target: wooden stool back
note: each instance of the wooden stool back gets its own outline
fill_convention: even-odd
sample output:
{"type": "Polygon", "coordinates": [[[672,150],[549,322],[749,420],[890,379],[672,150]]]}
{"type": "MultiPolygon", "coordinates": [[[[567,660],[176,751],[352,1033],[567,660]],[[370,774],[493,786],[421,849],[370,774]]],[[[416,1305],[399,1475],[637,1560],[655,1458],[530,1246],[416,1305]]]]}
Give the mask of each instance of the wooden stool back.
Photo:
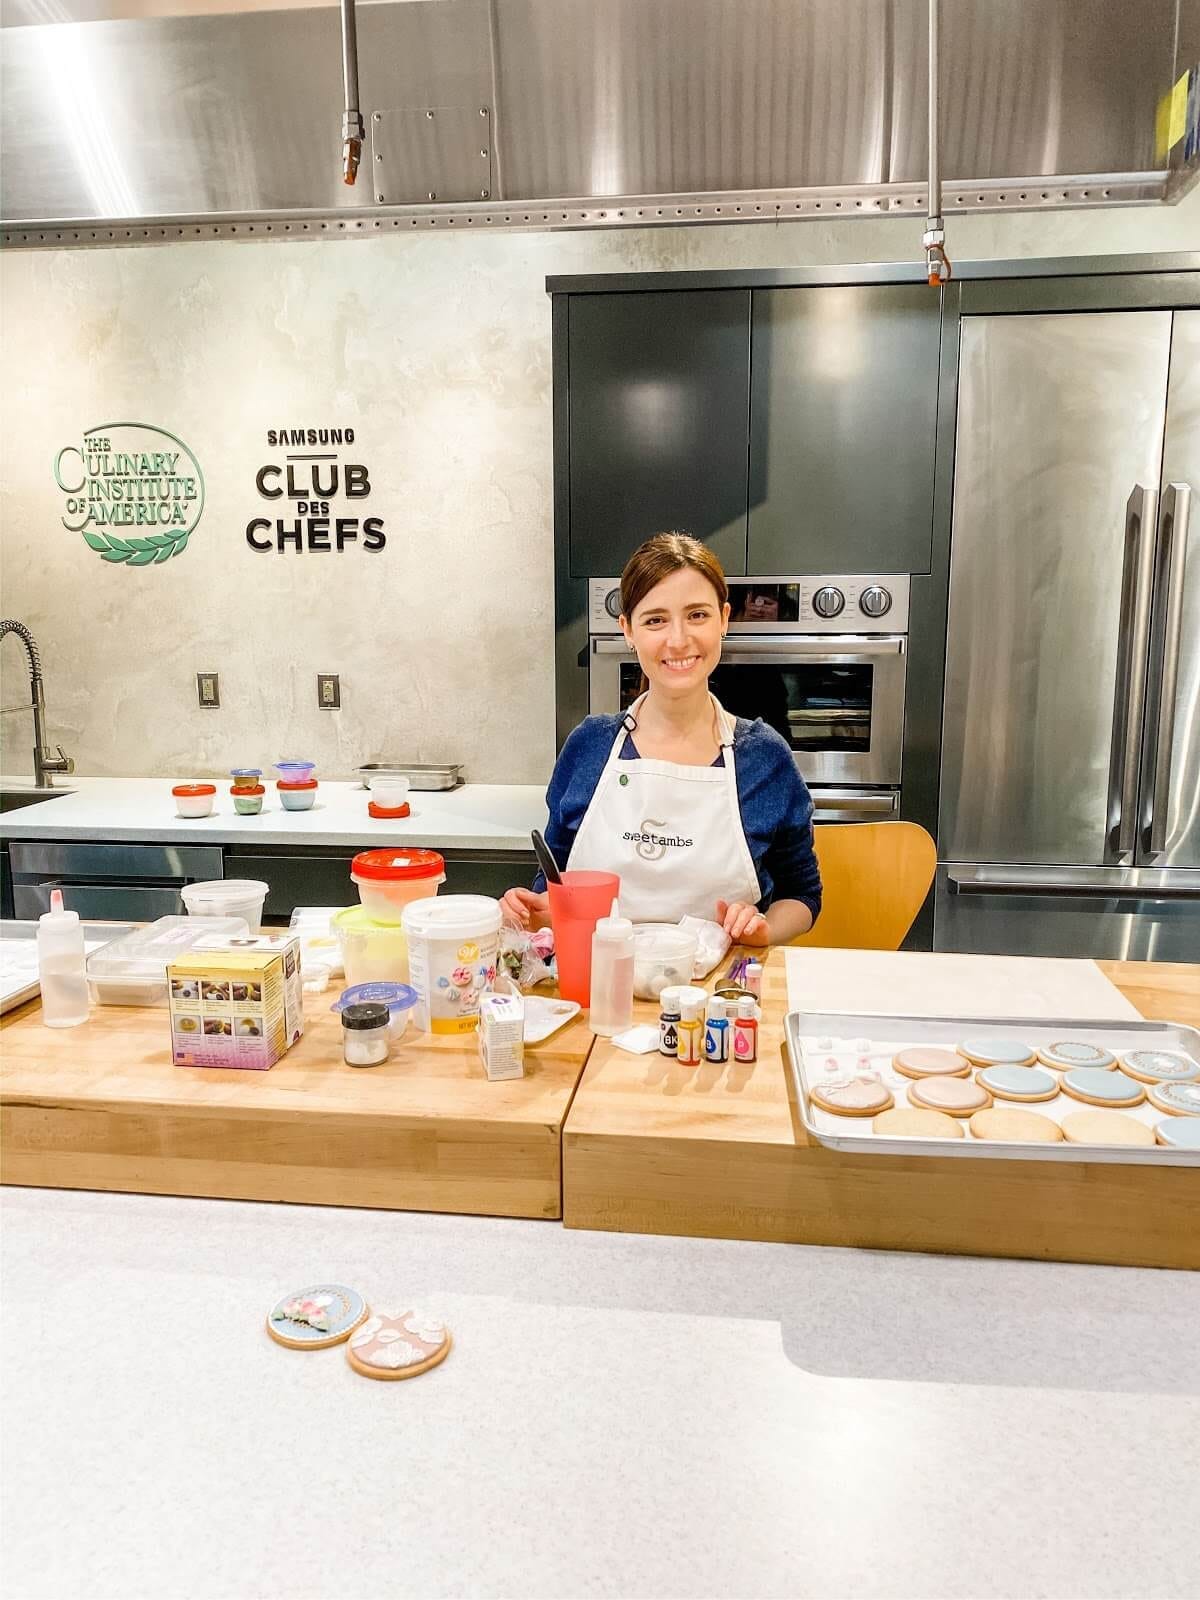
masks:
{"type": "Polygon", "coordinates": [[[936,844],[928,832],[918,824],[902,821],[815,825],[814,842],[823,884],[822,910],[814,929],[791,942],[799,946],[898,950],[920,910],[933,879],[936,865],[936,844]]]}

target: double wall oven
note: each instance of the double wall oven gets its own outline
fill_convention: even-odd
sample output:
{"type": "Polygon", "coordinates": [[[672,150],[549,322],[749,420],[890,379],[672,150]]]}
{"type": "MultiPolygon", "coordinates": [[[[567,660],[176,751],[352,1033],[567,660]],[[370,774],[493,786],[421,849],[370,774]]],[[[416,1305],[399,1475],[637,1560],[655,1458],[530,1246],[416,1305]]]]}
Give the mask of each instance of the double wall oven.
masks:
{"type": "MultiPolygon", "coordinates": [[[[748,719],[761,718],[783,736],[813,796],[818,821],[876,820],[899,815],[908,635],[909,579],[904,575],[730,578],[731,621],[720,664],[710,680],[713,693],[731,714],[748,719]]],[[[618,579],[589,580],[589,709],[594,714],[627,710],[640,691],[641,672],[621,633],[618,579]]]]}

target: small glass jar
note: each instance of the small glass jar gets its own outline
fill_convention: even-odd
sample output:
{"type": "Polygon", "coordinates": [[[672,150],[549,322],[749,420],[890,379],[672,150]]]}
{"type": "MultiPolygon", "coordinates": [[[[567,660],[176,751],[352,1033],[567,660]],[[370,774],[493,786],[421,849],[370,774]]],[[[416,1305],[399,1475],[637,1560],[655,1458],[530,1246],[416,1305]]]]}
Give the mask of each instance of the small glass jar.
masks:
{"type": "Polygon", "coordinates": [[[346,1007],[341,1014],[343,1034],[343,1051],[346,1064],[355,1067],[367,1067],[383,1063],[388,1059],[390,1048],[389,1036],[390,1020],[388,1006],[377,1002],[363,1002],[346,1007]]]}

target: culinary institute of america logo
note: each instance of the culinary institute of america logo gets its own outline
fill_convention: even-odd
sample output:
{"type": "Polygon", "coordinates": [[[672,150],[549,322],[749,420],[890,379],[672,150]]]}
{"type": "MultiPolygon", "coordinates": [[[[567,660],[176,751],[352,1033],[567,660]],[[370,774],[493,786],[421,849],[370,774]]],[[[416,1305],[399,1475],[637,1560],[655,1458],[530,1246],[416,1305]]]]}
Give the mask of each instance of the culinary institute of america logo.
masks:
{"type": "Polygon", "coordinates": [[[84,431],[81,443],[64,446],[54,458],[54,478],[66,497],[63,525],[71,532],[81,533],[88,546],[106,561],[136,567],[162,563],[185,550],[203,512],[205,497],[203,475],[194,454],[176,435],[145,423],[109,423],[84,431]]]}

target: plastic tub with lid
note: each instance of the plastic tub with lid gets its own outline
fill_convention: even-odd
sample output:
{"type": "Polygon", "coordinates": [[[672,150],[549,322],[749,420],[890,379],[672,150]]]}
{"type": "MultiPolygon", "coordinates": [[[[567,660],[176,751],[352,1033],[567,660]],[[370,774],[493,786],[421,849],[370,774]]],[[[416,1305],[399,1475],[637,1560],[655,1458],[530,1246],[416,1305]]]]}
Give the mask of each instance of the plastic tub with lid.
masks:
{"type": "Polygon", "coordinates": [[[331,926],[339,941],[346,981],[349,986],[370,982],[386,982],[407,983],[409,979],[408,943],[403,928],[395,922],[383,923],[372,918],[366,908],[360,905],[342,909],[332,919],[331,926]]]}
{"type": "Polygon", "coordinates": [[[305,811],[312,808],[315,801],[318,785],[316,779],[292,780],[280,778],[275,786],[283,809],[289,811],[305,811]]]}
{"type": "Polygon", "coordinates": [[[273,764],[274,768],[279,774],[280,780],[291,783],[307,782],[311,780],[316,763],[310,761],[294,759],[281,759],[273,764]]]}
{"type": "Polygon", "coordinates": [[[212,814],[217,789],[212,783],[196,782],[176,785],[171,789],[175,801],[177,813],[181,818],[196,819],[206,817],[212,814]]]}
{"type": "Polygon", "coordinates": [[[194,883],[181,888],[181,897],[189,915],[235,917],[244,920],[251,931],[257,932],[262,924],[263,908],[269,885],[258,880],[222,879],[194,883]]]}
{"type": "Polygon", "coordinates": [[[246,921],[241,917],[165,916],[94,951],[87,960],[87,974],[93,998],[100,1004],[139,1006],[167,1006],[168,1000],[167,966],[187,955],[197,942],[205,938],[245,936],[249,931],[246,921]]]}
{"type": "Polygon", "coordinates": [[[426,849],[393,848],[369,849],[356,855],[351,862],[351,877],[357,887],[362,905],[375,920],[400,924],[404,908],[414,901],[436,895],[445,879],[444,859],[439,852],[426,849]]]}
{"type": "Polygon", "coordinates": [[[452,895],[413,901],[403,910],[402,925],[408,940],[409,980],[421,999],[414,1013],[420,1027],[436,1034],[470,1033],[478,1024],[480,994],[496,977],[501,919],[499,901],[486,896],[452,895]]]}
{"type": "Polygon", "coordinates": [[[698,944],[696,935],[671,924],[640,924],[634,928],[634,994],[642,999],[659,1000],[663,988],[692,983],[698,944]]]}

